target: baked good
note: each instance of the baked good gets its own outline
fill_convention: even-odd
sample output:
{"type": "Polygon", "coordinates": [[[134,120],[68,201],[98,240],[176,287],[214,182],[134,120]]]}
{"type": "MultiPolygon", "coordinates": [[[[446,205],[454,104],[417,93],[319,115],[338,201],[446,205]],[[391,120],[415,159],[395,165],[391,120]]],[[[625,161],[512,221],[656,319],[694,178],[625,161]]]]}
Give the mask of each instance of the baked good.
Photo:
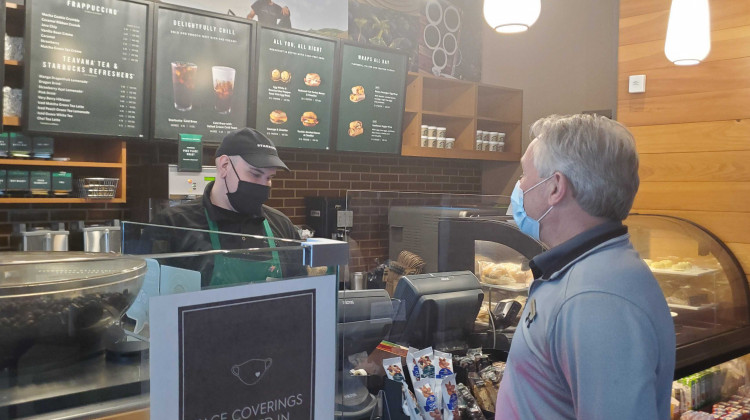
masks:
{"type": "Polygon", "coordinates": [[[273,69],[271,73],[271,77],[272,81],[280,81],[281,79],[281,72],[277,69],[273,69]]]}
{"type": "Polygon", "coordinates": [[[270,121],[274,124],[282,124],[286,122],[287,120],[287,114],[283,111],[279,110],[275,110],[270,113],[270,121]]]}
{"type": "Polygon", "coordinates": [[[301,118],[301,121],[304,126],[309,127],[317,125],[319,121],[318,120],[317,116],[314,112],[310,111],[306,111],[308,112],[304,112],[301,118]]]}
{"type": "Polygon", "coordinates": [[[350,101],[356,103],[361,101],[365,99],[365,92],[363,86],[355,86],[351,88],[351,93],[349,97],[350,101]]]}
{"type": "Polygon", "coordinates": [[[291,79],[291,73],[285,70],[286,71],[282,71],[280,75],[280,80],[285,83],[289,83],[289,82],[291,79]]]}
{"type": "Polygon", "coordinates": [[[515,263],[511,263],[505,262],[507,263],[485,263],[480,274],[482,282],[490,284],[501,285],[506,285],[520,283],[527,284],[534,280],[530,270],[523,271],[521,264],[515,263]]]}
{"type": "Polygon", "coordinates": [[[349,136],[354,137],[363,134],[364,131],[362,122],[357,120],[349,122],[349,128],[348,132],[349,136]]]}
{"type": "Polygon", "coordinates": [[[305,77],[304,81],[305,85],[309,86],[314,87],[320,86],[321,82],[321,79],[318,73],[308,73],[305,77]]]}

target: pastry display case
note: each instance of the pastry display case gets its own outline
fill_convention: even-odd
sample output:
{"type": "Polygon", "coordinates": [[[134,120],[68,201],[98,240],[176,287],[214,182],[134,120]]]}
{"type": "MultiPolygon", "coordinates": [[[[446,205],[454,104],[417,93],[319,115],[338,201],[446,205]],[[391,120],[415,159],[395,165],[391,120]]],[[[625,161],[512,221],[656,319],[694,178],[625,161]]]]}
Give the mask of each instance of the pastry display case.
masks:
{"type": "MultiPolygon", "coordinates": [[[[680,378],[750,352],[750,295],[747,278],[739,262],[723,242],[704,228],[687,220],[661,215],[631,214],[624,222],[628,227],[632,243],[651,270],[663,290],[675,323],[677,354],[675,377],[680,378]]],[[[439,271],[472,270],[480,280],[485,293],[485,300],[475,325],[476,329],[489,328],[500,331],[511,340],[518,321],[518,313],[507,311],[509,299],[524,304],[532,278],[527,261],[546,249],[544,245],[520,232],[509,217],[483,217],[465,219],[451,218],[441,219],[439,227],[439,271]],[[515,315],[515,319],[503,319],[503,315],[515,315]],[[501,325],[496,325],[499,318],[501,325]]]]}

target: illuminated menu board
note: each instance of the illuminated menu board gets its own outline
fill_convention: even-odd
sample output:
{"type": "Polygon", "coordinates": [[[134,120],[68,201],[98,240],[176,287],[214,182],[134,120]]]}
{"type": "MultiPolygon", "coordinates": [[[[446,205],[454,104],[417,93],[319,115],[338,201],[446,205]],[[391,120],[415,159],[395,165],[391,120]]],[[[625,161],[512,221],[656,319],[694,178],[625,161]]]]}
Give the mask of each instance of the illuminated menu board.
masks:
{"type": "Polygon", "coordinates": [[[178,139],[180,133],[200,134],[205,142],[219,143],[227,133],[247,126],[251,70],[251,48],[253,33],[252,23],[243,19],[198,14],[177,9],[160,7],[157,12],[157,20],[154,80],[154,139],[178,139]]]}
{"type": "Polygon", "coordinates": [[[29,55],[25,62],[28,68],[24,91],[27,95],[25,125],[28,130],[36,132],[67,133],[131,137],[144,137],[147,99],[146,91],[147,35],[149,31],[149,3],[114,0],[26,0],[26,30],[29,55]]]}
{"type": "Polygon", "coordinates": [[[334,73],[337,40],[317,37],[264,27],[259,30],[258,63],[258,79],[256,128],[267,135],[276,146],[317,149],[330,149],[335,79],[334,73]]]}
{"type": "Polygon", "coordinates": [[[345,43],[342,48],[341,70],[337,132],[337,150],[389,153],[401,153],[402,126],[405,98],[405,87],[408,68],[408,56],[394,51],[365,48],[345,43]]]}

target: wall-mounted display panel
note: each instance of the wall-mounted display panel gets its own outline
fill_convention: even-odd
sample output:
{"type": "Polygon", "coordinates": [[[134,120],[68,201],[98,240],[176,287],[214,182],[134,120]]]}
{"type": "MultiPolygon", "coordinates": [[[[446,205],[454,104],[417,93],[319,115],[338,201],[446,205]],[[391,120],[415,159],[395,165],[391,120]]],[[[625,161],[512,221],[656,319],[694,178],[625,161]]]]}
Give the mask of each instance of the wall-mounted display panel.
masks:
{"type": "Polygon", "coordinates": [[[24,127],[32,132],[142,138],[146,135],[147,99],[148,85],[146,73],[149,67],[150,3],[116,0],[88,0],[84,2],[68,0],[26,0],[25,58],[26,74],[24,80],[24,127]]]}
{"type": "Polygon", "coordinates": [[[218,143],[227,133],[247,126],[252,76],[251,60],[254,31],[253,24],[246,20],[183,9],[160,7],[156,13],[156,37],[153,103],[154,108],[153,127],[153,137],[157,139],[177,139],[180,133],[200,134],[205,142],[218,143]]]}

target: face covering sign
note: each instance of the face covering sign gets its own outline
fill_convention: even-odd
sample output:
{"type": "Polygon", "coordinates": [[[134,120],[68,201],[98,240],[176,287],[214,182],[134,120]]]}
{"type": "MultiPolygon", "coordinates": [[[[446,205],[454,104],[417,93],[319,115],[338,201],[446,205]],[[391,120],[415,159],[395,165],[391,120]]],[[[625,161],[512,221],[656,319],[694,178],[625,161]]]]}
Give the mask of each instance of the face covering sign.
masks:
{"type": "Polygon", "coordinates": [[[238,286],[156,297],[150,300],[151,326],[151,418],[171,418],[191,420],[260,420],[333,418],[335,341],[335,278],[331,276],[317,277],[238,286]]]}

